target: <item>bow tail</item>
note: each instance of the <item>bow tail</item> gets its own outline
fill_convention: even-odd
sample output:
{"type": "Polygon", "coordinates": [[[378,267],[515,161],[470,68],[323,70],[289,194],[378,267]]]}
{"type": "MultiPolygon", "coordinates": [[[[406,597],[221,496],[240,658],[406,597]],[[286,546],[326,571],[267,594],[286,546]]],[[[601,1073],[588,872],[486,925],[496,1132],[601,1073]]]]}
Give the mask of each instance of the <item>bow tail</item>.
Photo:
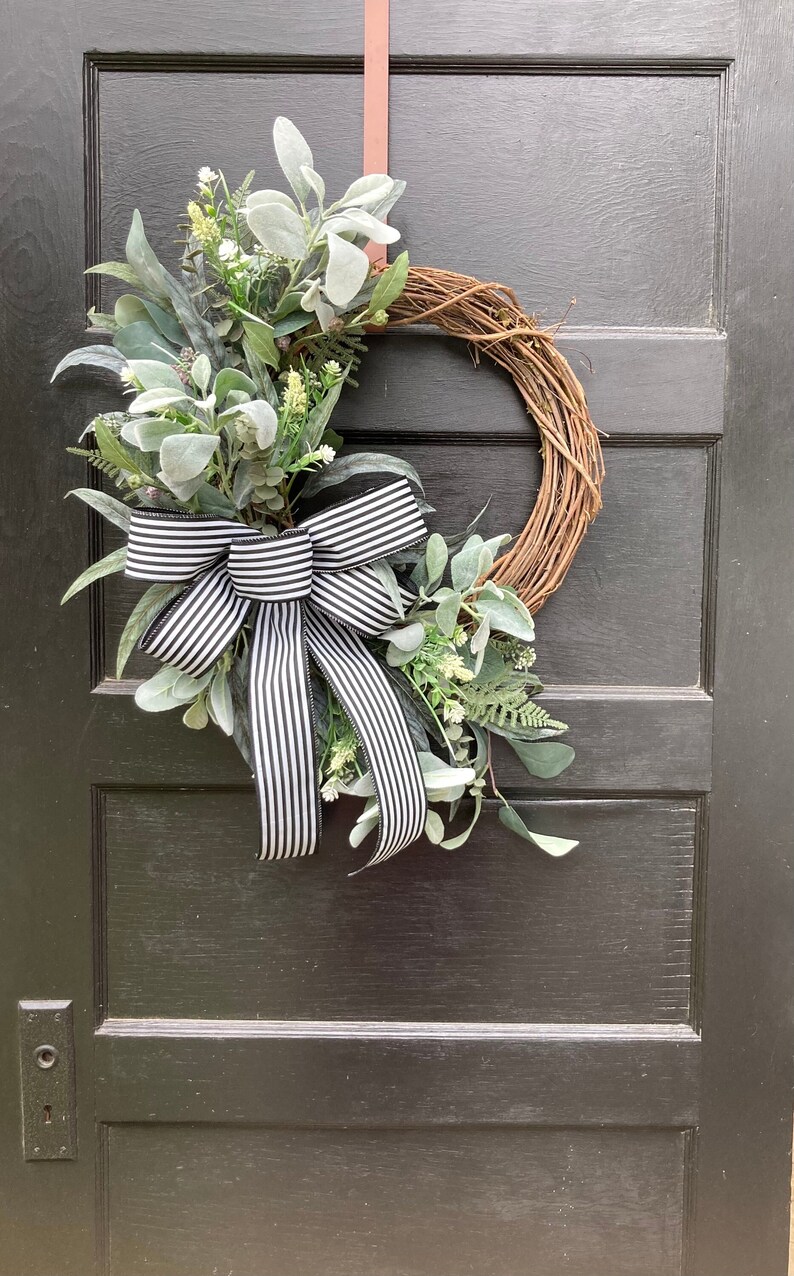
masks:
{"type": "Polygon", "coordinates": [[[248,680],[252,760],[260,807],[262,838],[259,859],[267,860],[291,858],[315,853],[319,836],[320,820],[312,705],[307,661],[304,611],[299,601],[258,604],[253,623],[248,680]]]}
{"type": "Polygon", "coordinates": [[[309,650],[339,699],[359,736],[371,770],[379,807],[379,834],[376,849],[365,867],[384,861],[418,838],[423,831],[427,810],[427,800],[421,770],[399,702],[383,671],[358,635],[340,626],[309,605],[305,610],[306,638],[309,650]]]}

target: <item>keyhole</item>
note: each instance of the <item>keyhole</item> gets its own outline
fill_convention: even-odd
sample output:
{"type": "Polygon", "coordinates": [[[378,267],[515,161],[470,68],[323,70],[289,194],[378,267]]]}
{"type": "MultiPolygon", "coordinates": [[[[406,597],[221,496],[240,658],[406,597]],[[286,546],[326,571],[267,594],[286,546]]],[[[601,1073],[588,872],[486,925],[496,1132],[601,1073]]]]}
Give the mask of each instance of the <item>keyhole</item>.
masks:
{"type": "Polygon", "coordinates": [[[50,1125],[52,1122],[52,1105],[48,1104],[44,1104],[44,1121],[45,1125],[50,1125]]]}

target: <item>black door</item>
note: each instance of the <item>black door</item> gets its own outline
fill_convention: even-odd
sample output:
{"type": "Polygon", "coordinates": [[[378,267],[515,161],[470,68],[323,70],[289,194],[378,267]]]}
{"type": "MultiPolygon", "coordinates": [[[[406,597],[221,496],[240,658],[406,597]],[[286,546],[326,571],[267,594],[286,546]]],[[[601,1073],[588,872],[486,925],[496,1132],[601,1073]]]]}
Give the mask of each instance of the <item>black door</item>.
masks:
{"type": "MultiPolygon", "coordinates": [[[[111,658],[131,593],[116,578],[62,612],[57,600],[79,569],[114,543],[64,492],[84,478],[66,452],[108,389],[75,375],[51,389],[48,376],[63,351],[82,342],[86,304],[105,301],[84,266],[118,255],[133,206],[140,206],[156,250],[170,262],[175,218],[200,164],[272,182],[271,122],[285,112],[312,138],[321,169],[343,182],[360,172],[362,4],[57,3],[5,4],[2,183],[5,607],[2,1118],[2,1276],[784,1276],[790,1139],[790,1040],[783,1027],[790,986],[791,531],[794,484],[791,420],[793,10],[773,0],[536,3],[392,0],[391,171],[409,182],[398,219],[413,260],[503,281],[552,322],[577,298],[564,340],[606,439],[607,502],[564,586],[538,618],[549,704],[571,723],[578,761],[557,783],[539,786],[515,768],[506,787],[537,825],[580,838],[581,850],[559,862],[509,840],[495,817],[456,855],[424,846],[350,881],[344,817],[330,821],[320,857],[275,866],[253,862],[254,799],[245,770],[228,742],[137,713],[131,697],[145,661],[116,683],[111,658]],[[75,1159],[23,1159],[19,1091],[33,1067],[25,1017],[18,1065],[18,1001],[48,998],[74,1002],[78,1145],[75,1159]]],[[[343,407],[345,436],[370,448],[399,448],[427,478],[431,501],[457,527],[492,495],[491,527],[519,531],[538,482],[536,438],[510,385],[443,338],[413,333],[373,340],[359,391],[343,407]]]]}

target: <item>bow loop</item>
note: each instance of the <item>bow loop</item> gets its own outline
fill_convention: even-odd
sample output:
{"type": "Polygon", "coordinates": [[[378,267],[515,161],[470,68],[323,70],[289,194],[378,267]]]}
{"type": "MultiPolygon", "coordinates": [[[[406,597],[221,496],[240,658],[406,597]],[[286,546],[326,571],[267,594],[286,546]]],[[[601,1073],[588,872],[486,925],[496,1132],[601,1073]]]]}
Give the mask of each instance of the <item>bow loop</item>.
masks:
{"type": "Polygon", "coordinates": [[[299,528],[276,537],[257,536],[234,541],[230,547],[227,569],[238,595],[249,599],[272,603],[294,601],[308,596],[312,591],[313,561],[312,543],[308,534],[299,528]]]}

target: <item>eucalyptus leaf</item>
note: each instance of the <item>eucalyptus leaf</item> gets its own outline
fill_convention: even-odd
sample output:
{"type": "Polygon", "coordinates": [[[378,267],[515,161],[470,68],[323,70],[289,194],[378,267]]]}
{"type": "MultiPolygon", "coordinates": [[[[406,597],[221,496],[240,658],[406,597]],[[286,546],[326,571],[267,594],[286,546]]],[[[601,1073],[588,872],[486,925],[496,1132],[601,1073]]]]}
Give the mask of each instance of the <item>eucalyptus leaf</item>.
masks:
{"type": "Polygon", "coordinates": [[[533,843],[550,855],[557,857],[567,854],[578,845],[578,841],[569,840],[536,833],[529,829],[513,807],[504,806],[499,809],[499,819],[506,827],[524,839],[533,843]]]}
{"type": "Polygon", "coordinates": [[[232,519],[235,514],[235,506],[224,493],[211,484],[205,482],[195,491],[195,498],[201,513],[232,519]]]}
{"type": "Polygon", "coordinates": [[[370,269],[369,257],[363,251],[330,231],[327,236],[328,248],[328,262],[325,278],[325,291],[331,304],[344,307],[356,296],[367,277],[370,269]]]}
{"type": "Polygon", "coordinates": [[[461,833],[451,838],[441,842],[442,849],[457,849],[464,845],[468,840],[480,817],[483,801],[482,797],[479,793],[475,799],[473,816],[471,821],[467,828],[461,833]]]}
{"type": "Polygon", "coordinates": [[[127,553],[126,545],[114,551],[100,560],[92,564],[72,583],[61,599],[61,606],[83,589],[94,581],[125,569],[127,553]]]}
{"type": "Polygon", "coordinates": [[[73,495],[102,514],[106,519],[126,532],[129,528],[131,519],[131,510],[120,501],[100,490],[94,489],[78,488],[71,491],[66,495],[73,495]]]}
{"type": "Polygon", "coordinates": [[[269,253],[292,260],[302,260],[307,254],[307,238],[306,227],[301,217],[295,212],[279,203],[259,204],[249,210],[247,218],[249,228],[255,237],[269,253]]]}
{"type": "Polygon", "coordinates": [[[530,743],[508,737],[511,746],[529,773],[537,777],[546,779],[556,777],[571,764],[575,756],[575,751],[571,746],[557,741],[530,743]]]}
{"type": "Polygon", "coordinates": [[[213,435],[187,434],[168,436],[162,443],[160,455],[161,470],[168,476],[168,484],[173,488],[173,483],[185,483],[199,476],[207,466],[218,445],[219,439],[213,435]]]}
{"type": "Polygon", "coordinates": [[[311,149],[303,136],[293,122],[284,116],[279,116],[274,122],[273,137],[277,160],[286,178],[300,201],[305,202],[311,186],[301,169],[305,166],[313,169],[314,163],[311,149]]]}
{"type": "Polygon", "coordinates": [[[163,335],[149,321],[139,321],[121,329],[114,335],[113,344],[128,360],[154,360],[170,364],[175,363],[179,357],[178,351],[170,346],[163,335]]]}
{"type": "Polygon", "coordinates": [[[312,475],[304,487],[302,495],[306,497],[312,496],[322,489],[338,484],[363,474],[382,473],[393,473],[408,478],[423,492],[422,482],[414,467],[402,459],[383,453],[359,452],[336,458],[322,470],[312,475]]]}
{"type": "Polygon", "coordinates": [[[165,665],[152,677],[138,686],[135,693],[135,703],[146,712],[160,712],[184,705],[194,700],[208,684],[211,675],[207,674],[198,679],[184,673],[178,669],[165,665]]]}
{"type": "Polygon", "coordinates": [[[130,614],[120,637],[117,652],[115,678],[121,680],[127,663],[136,643],[163,608],[183,590],[183,584],[166,584],[158,582],[152,585],[138,601],[130,614]]]}
{"type": "Polygon", "coordinates": [[[63,372],[70,368],[82,366],[90,367],[117,376],[124,367],[126,361],[122,353],[113,345],[96,344],[78,348],[68,354],[59,361],[50,379],[51,383],[63,372]]]}

